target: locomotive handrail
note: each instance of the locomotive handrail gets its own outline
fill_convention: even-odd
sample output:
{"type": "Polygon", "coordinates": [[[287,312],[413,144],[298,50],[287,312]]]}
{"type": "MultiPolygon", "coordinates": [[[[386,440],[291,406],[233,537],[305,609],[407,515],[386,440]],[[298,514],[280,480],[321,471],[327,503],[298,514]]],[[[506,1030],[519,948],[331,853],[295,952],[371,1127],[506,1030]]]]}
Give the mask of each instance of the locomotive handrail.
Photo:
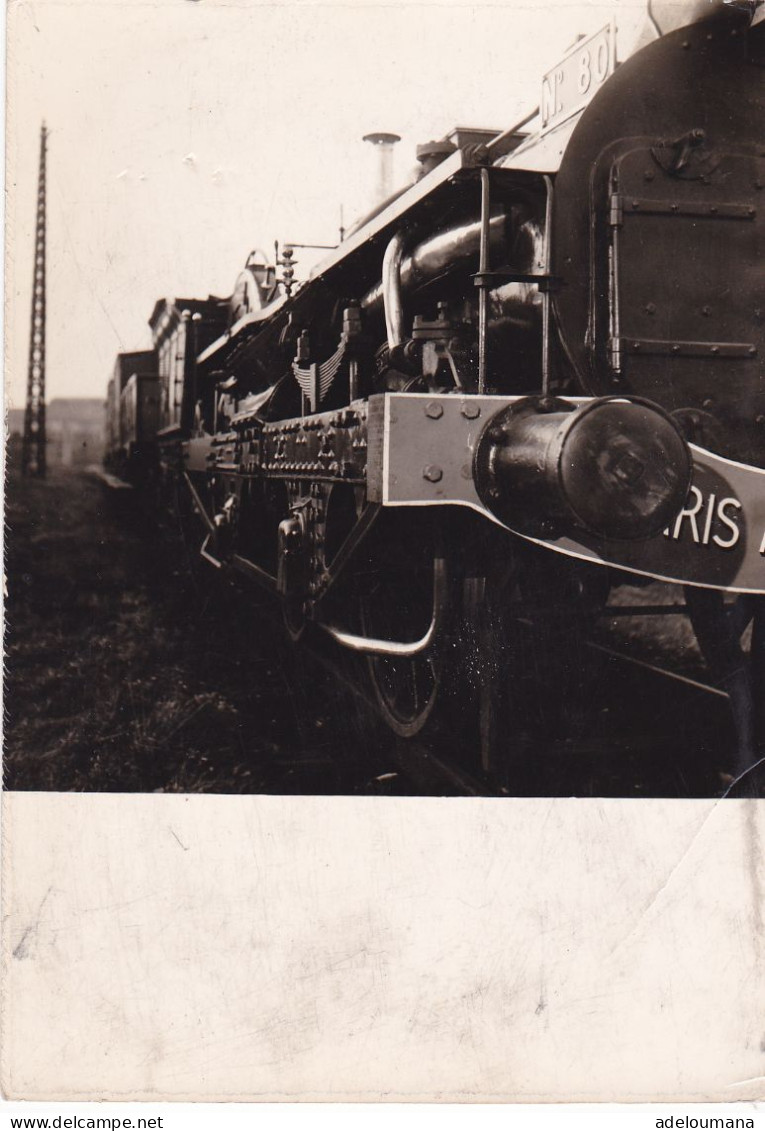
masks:
{"type": "Polygon", "coordinates": [[[488,168],[481,168],[481,226],[479,260],[479,272],[476,282],[479,287],[478,296],[479,303],[478,310],[478,392],[483,395],[486,390],[488,318],[488,289],[490,285],[487,279],[490,269],[489,254],[490,256],[489,234],[491,199],[490,192],[490,180],[488,168]]]}
{"type": "MultiPolygon", "coordinates": [[[[498,274],[510,281],[514,272],[493,272],[490,265],[491,186],[490,168],[485,167],[480,169],[481,197],[479,271],[473,275],[473,281],[478,290],[478,392],[483,395],[486,391],[488,367],[488,292],[496,283],[498,274]]],[[[553,281],[551,277],[551,238],[553,195],[553,181],[549,175],[543,173],[542,178],[545,188],[545,217],[543,251],[543,271],[538,275],[519,273],[517,277],[518,281],[537,283],[542,299],[542,396],[548,398],[550,387],[550,286],[553,281]]]]}
{"type": "MultiPolygon", "coordinates": [[[[550,394],[550,327],[551,297],[549,288],[540,288],[542,303],[542,397],[547,398],[550,394]]],[[[551,239],[553,196],[553,180],[548,174],[543,175],[546,191],[545,220],[545,228],[543,254],[544,262],[544,273],[549,277],[551,270],[551,239]]]]}
{"type": "Polygon", "coordinates": [[[486,146],[493,159],[497,160],[506,154],[503,150],[503,146],[512,139],[515,134],[539,115],[541,106],[537,105],[532,111],[527,114],[508,129],[505,130],[489,141],[486,146]]]}

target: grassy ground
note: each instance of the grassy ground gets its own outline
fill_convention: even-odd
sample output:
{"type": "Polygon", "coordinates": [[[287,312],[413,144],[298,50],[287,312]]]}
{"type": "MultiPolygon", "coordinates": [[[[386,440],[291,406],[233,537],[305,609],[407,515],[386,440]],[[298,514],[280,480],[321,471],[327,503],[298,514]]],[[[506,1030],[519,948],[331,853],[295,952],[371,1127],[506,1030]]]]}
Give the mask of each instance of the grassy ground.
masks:
{"type": "Polygon", "coordinates": [[[300,658],[263,619],[245,613],[252,602],[235,591],[196,589],[182,543],[171,530],[142,530],[146,520],[120,497],[114,498],[90,475],[57,471],[44,482],[10,480],[7,495],[8,573],[5,785],[8,789],[322,792],[370,790],[375,769],[357,755],[344,754],[336,719],[346,719],[320,670],[301,667],[300,658]]]}

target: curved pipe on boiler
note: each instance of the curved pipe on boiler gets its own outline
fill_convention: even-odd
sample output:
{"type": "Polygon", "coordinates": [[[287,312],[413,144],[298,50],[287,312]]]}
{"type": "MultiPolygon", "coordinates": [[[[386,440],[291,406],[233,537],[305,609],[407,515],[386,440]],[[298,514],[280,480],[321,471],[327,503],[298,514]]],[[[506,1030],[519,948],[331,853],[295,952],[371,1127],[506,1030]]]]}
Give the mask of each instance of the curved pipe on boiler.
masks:
{"type": "Polygon", "coordinates": [[[405,342],[403,298],[401,280],[401,270],[405,248],[405,236],[402,230],[392,237],[385,251],[382,267],[382,286],[387,338],[391,354],[405,342]]]}
{"type": "MultiPolygon", "coordinates": [[[[401,260],[398,271],[399,285],[402,294],[431,282],[440,275],[459,270],[471,272],[477,271],[481,229],[481,220],[474,220],[432,235],[413,247],[412,251],[401,260]]],[[[508,214],[502,211],[490,219],[490,250],[503,263],[510,253],[508,238],[508,214]]],[[[361,299],[362,310],[375,313],[385,304],[384,284],[382,280],[373,286],[361,299]]],[[[384,268],[381,276],[384,281],[385,273],[384,268]]]]}

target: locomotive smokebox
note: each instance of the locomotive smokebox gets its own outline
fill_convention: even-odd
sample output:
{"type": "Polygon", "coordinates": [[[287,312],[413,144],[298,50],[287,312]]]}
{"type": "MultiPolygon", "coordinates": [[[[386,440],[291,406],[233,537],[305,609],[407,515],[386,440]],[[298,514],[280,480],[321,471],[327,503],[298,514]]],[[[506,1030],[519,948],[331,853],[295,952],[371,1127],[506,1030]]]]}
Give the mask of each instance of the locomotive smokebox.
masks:
{"type": "Polygon", "coordinates": [[[605,397],[577,406],[558,399],[528,397],[507,407],[490,420],[480,438],[475,453],[475,481],[483,503],[508,526],[530,536],[557,537],[583,530],[611,541],[649,538],[663,530],[684,504],[690,485],[692,462],[687,445],[675,423],[658,407],[643,400],[605,397]]]}

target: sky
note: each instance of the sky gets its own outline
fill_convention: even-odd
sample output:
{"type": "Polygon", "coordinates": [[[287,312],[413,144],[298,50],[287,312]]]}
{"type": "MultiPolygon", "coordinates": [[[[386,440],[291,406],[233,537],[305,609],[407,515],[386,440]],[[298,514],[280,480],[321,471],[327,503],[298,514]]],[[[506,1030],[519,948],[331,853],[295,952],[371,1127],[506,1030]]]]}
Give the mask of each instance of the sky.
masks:
{"type": "MultiPolygon", "coordinates": [[[[10,0],[8,15],[6,394],[9,405],[21,408],[25,399],[40,125],[44,118],[49,129],[48,186],[47,396],[103,396],[117,352],[151,346],[147,320],[157,297],[228,295],[250,249],[272,250],[274,242],[336,243],[342,206],[346,226],[369,206],[372,196],[374,151],[360,139],[374,129],[397,132],[396,181],[404,184],[415,164],[415,144],[442,136],[455,124],[505,129],[538,103],[541,78],[580,34],[597,31],[612,15],[627,28],[642,20],[643,0],[583,3],[579,0],[453,0],[319,2],[310,0],[275,3],[243,0],[10,0]]],[[[303,253],[298,278],[313,261],[303,253]]]]}

